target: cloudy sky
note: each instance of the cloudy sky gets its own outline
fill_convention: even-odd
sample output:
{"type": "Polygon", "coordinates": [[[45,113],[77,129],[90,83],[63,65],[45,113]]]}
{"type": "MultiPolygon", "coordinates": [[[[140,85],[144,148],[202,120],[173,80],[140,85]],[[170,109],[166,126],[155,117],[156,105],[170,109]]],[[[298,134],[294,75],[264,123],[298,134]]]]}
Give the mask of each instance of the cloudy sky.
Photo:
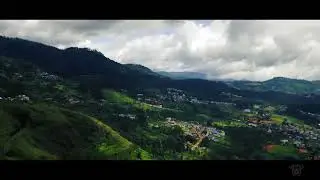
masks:
{"type": "Polygon", "coordinates": [[[69,20],[45,20],[0,20],[0,35],[19,37],[40,42],[62,48],[71,46],[86,47],[99,50],[107,57],[121,63],[134,63],[141,64],[155,70],[176,71],[193,71],[206,73],[213,78],[225,78],[259,80],[265,80],[277,76],[296,78],[302,78],[311,80],[320,79],[320,21],[292,21],[240,20],[150,20],[69,20]]]}

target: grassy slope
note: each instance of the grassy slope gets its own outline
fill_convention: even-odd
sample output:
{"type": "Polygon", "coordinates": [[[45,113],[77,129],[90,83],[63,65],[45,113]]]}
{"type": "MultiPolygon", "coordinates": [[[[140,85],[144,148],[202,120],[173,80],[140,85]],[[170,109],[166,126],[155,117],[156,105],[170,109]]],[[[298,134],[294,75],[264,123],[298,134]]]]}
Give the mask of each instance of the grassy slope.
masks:
{"type": "Polygon", "coordinates": [[[289,120],[288,121],[288,122],[296,124],[303,125],[304,123],[302,121],[290,116],[285,116],[281,115],[273,114],[271,118],[271,119],[277,123],[277,124],[281,124],[284,120],[285,119],[289,120]]]}
{"type": "Polygon", "coordinates": [[[42,104],[35,105],[7,104],[0,103],[0,148],[1,150],[0,159],[150,159],[150,155],[118,134],[109,127],[96,119],[82,114],[59,108],[42,104]]]}
{"type": "Polygon", "coordinates": [[[136,108],[139,109],[141,109],[145,111],[147,110],[156,109],[151,106],[145,103],[142,103],[138,102],[132,98],[123,94],[119,92],[118,92],[111,90],[105,89],[101,91],[105,99],[110,102],[113,103],[121,104],[125,105],[131,105],[136,108]]]}

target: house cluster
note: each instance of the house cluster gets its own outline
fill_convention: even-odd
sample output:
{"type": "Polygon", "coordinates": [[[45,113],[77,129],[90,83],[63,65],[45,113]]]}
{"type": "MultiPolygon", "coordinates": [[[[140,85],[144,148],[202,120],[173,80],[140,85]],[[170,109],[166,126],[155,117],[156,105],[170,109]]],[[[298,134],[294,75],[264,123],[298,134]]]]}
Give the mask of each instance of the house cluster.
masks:
{"type": "Polygon", "coordinates": [[[170,126],[174,126],[175,125],[179,126],[183,129],[186,136],[190,136],[197,139],[201,138],[208,137],[208,139],[213,141],[217,141],[217,138],[225,136],[225,132],[221,130],[219,130],[213,127],[209,127],[196,123],[191,123],[182,121],[178,121],[174,118],[170,117],[167,117],[166,120],[166,125],[170,126]]]}
{"type": "Polygon", "coordinates": [[[243,112],[246,113],[250,113],[254,114],[258,117],[264,119],[266,119],[267,117],[267,119],[271,117],[271,114],[267,111],[262,110],[262,106],[260,105],[256,105],[256,104],[251,107],[253,108],[247,108],[243,109],[243,112]]]}
{"type": "Polygon", "coordinates": [[[191,98],[190,101],[191,103],[200,104],[203,102],[199,100],[195,97],[191,98]]]}
{"type": "Polygon", "coordinates": [[[269,125],[274,123],[272,120],[271,122],[270,115],[266,113],[265,114],[250,116],[246,116],[245,115],[244,120],[246,120],[247,125],[254,127],[257,127],[259,125],[267,125],[265,124],[269,125]]]}
{"type": "Polygon", "coordinates": [[[235,94],[223,92],[221,92],[221,96],[222,95],[232,98],[232,97],[235,98],[241,98],[243,97],[235,94]]]}
{"type": "Polygon", "coordinates": [[[0,96],[0,100],[15,101],[21,101],[26,102],[30,101],[30,98],[27,96],[23,94],[21,95],[19,95],[14,98],[10,97],[3,97],[5,98],[1,97],[0,96]]]}
{"type": "Polygon", "coordinates": [[[275,125],[263,126],[259,126],[259,128],[261,128],[265,130],[270,133],[274,133],[275,132],[280,133],[288,137],[288,139],[283,139],[279,142],[283,145],[289,144],[289,143],[294,145],[299,151],[301,153],[307,153],[308,151],[307,152],[308,147],[315,146],[320,147],[320,144],[318,140],[320,137],[320,133],[317,133],[313,130],[304,130],[298,127],[297,127],[290,124],[288,125],[279,126],[275,125]]]}
{"type": "Polygon", "coordinates": [[[295,126],[291,124],[285,124],[280,127],[279,126],[279,131],[286,135],[291,139],[299,140],[306,139],[313,139],[317,140],[319,138],[315,132],[311,130],[302,129],[302,128],[295,126]]]}
{"type": "Polygon", "coordinates": [[[288,139],[285,139],[281,140],[282,145],[283,144],[288,144],[286,143],[290,142],[295,145],[296,148],[303,149],[310,145],[311,142],[314,145],[320,146],[318,139],[319,140],[320,139],[320,135],[319,131],[313,128],[308,128],[308,129],[288,123],[284,123],[283,125],[279,126],[275,126],[275,125],[267,127],[273,131],[271,132],[277,132],[282,134],[288,137],[288,139]],[[308,144],[304,144],[307,140],[308,144]]]}
{"type": "Polygon", "coordinates": [[[128,118],[132,120],[136,119],[136,115],[132,114],[118,114],[119,117],[124,118],[128,118]]]}
{"type": "Polygon", "coordinates": [[[187,98],[187,97],[182,90],[177,89],[173,88],[167,88],[167,93],[169,97],[166,98],[173,100],[171,101],[176,102],[180,102],[189,100],[187,98]]]}
{"type": "Polygon", "coordinates": [[[217,141],[217,137],[221,137],[225,136],[225,132],[221,130],[215,129],[217,128],[209,127],[206,129],[208,133],[208,139],[213,141],[217,141]]]}
{"type": "Polygon", "coordinates": [[[201,100],[196,97],[189,96],[184,93],[184,91],[178,89],[172,88],[167,88],[167,93],[165,94],[158,94],[157,93],[156,98],[148,97],[144,96],[146,95],[140,93],[136,95],[138,101],[142,101],[147,103],[150,104],[159,106],[160,105],[164,102],[162,101],[181,102],[189,102],[195,104],[208,104],[227,105],[231,105],[235,106],[236,105],[235,103],[221,102],[213,101],[201,100]]]}
{"type": "Polygon", "coordinates": [[[58,76],[49,74],[50,73],[44,72],[42,72],[38,75],[42,78],[48,80],[57,80],[60,78],[58,76]]]}
{"type": "Polygon", "coordinates": [[[153,98],[145,98],[144,101],[149,104],[154,105],[161,105],[161,101],[160,103],[157,99],[153,98]]]}
{"type": "Polygon", "coordinates": [[[21,101],[30,101],[30,98],[27,96],[23,94],[22,95],[18,95],[16,98],[21,101]]]}
{"type": "Polygon", "coordinates": [[[172,101],[176,102],[180,102],[188,100],[187,99],[187,98],[185,94],[179,95],[176,94],[172,95],[172,101]]]}
{"type": "Polygon", "coordinates": [[[137,94],[136,97],[137,95],[137,100],[143,102],[144,102],[154,107],[161,108],[162,108],[162,106],[161,102],[156,99],[157,98],[146,97],[142,94],[137,94]]]}
{"type": "Polygon", "coordinates": [[[199,104],[208,104],[208,101],[202,101],[198,99],[195,97],[188,96],[181,90],[172,88],[168,88],[167,91],[168,95],[162,98],[164,99],[168,99],[174,102],[187,102],[199,104]]]}
{"type": "Polygon", "coordinates": [[[306,144],[305,144],[300,140],[293,140],[283,139],[281,140],[280,141],[282,145],[286,145],[290,142],[298,149],[299,149],[300,152],[304,152],[304,153],[308,151],[304,148],[306,148],[306,144]]]}
{"type": "Polygon", "coordinates": [[[301,110],[300,109],[300,113],[306,115],[310,116],[311,117],[320,118],[320,114],[316,114],[308,112],[305,112],[301,110]]]}
{"type": "Polygon", "coordinates": [[[167,88],[167,92],[170,93],[183,93],[183,90],[172,88],[167,88]]]}
{"type": "Polygon", "coordinates": [[[282,113],[287,111],[287,106],[283,105],[282,105],[278,108],[278,112],[282,113]]]}
{"type": "Polygon", "coordinates": [[[236,104],[235,103],[221,102],[213,101],[208,102],[211,104],[222,105],[228,105],[235,106],[236,104]]]}

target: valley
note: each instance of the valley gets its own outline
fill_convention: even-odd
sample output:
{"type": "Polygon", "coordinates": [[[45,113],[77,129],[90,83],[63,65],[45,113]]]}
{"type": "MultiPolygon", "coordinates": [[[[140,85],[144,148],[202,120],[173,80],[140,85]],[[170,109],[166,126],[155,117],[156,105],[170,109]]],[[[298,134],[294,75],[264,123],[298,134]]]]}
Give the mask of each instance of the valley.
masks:
{"type": "Polygon", "coordinates": [[[78,159],[141,160],[238,160],[256,159],[270,160],[297,159],[304,160],[319,156],[320,121],[317,108],[320,97],[315,94],[309,96],[273,91],[265,92],[237,89],[231,87],[225,83],[194,79],[176,80],[161,76],[139,66],[123,65],[107,59],[98,52],[85,49],[72,48],[63,51],[33,42],[13,39],[0,39],[1,47],[6,47],[6,51],[0,48],[0,139],[1,159],[48,159],[55,160],[78,159]],[[38,46],[45,50],[49,55],[40,56],[38,46]],[[94,59],[97,64],[88,64],[94,59]],[[74,66],[67,62],[75,62],[74,66]],[[59,62],[53,61],[59,57],[59,62]],[[35,43],[30,46],[25,44],[35,43]]]}

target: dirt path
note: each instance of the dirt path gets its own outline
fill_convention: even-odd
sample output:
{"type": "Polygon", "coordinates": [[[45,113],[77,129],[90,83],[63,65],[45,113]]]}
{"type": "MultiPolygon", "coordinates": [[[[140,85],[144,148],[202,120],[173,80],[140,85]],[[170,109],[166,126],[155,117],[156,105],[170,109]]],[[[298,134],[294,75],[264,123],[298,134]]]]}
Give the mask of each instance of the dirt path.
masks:
{"type": "Polygon", "coordinates": [[[201,138],[194,144],[192,148],[194,149],[194,148],[198,147],[206,136],[201,136],[203,137],[199,137],[201,138]]]}

